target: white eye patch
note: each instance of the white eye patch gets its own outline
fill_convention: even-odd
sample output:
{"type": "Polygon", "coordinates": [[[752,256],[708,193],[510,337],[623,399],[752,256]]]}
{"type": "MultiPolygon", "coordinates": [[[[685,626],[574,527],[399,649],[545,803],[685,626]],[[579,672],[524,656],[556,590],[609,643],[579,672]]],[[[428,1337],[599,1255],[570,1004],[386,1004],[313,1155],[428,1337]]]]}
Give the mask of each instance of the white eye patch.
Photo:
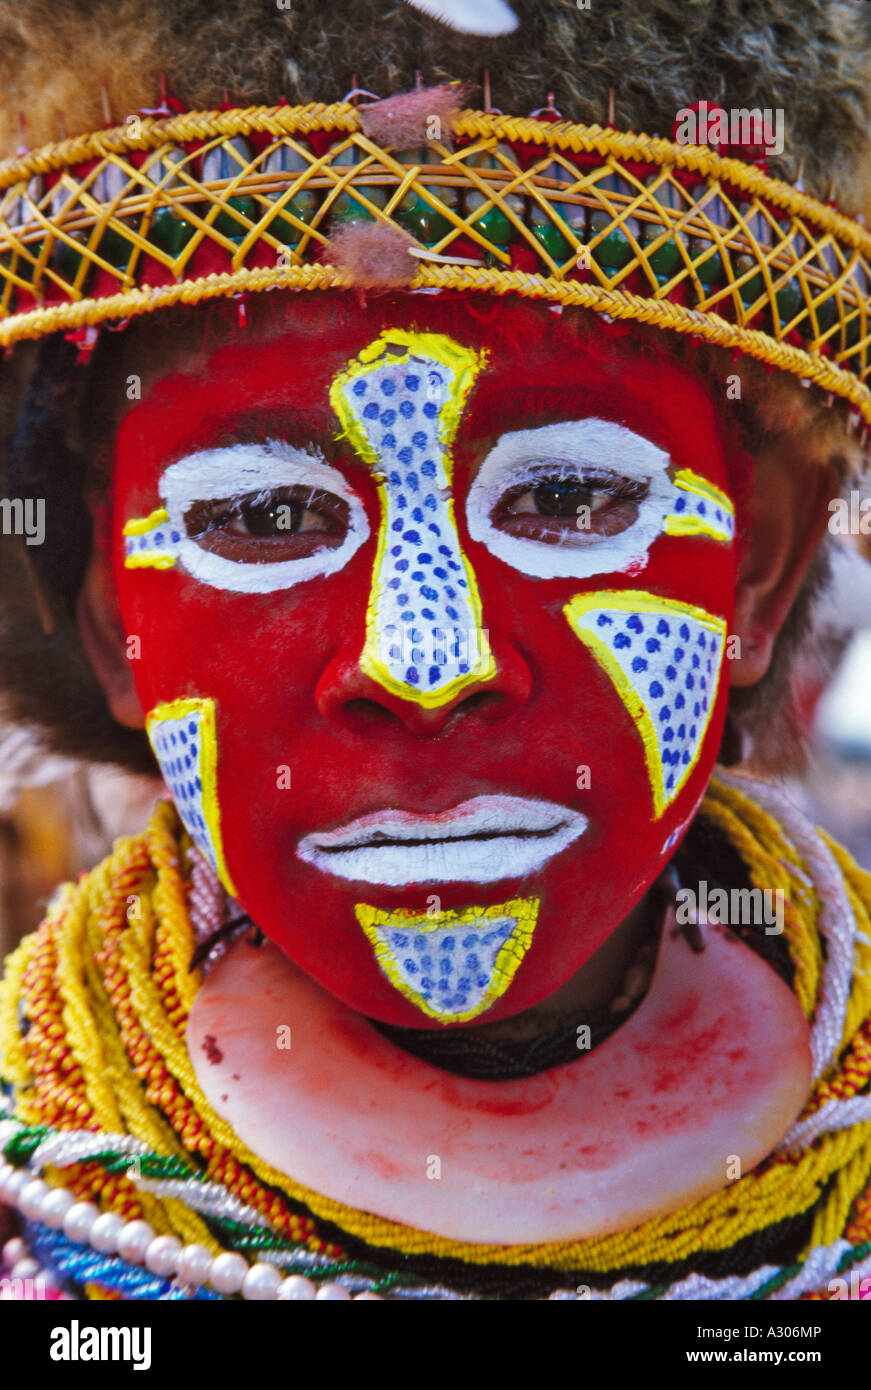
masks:
{"type": "Polygon", "coordinates": [[[636,574],[645,565],[650,545],[662,531],[666,515],[672,510],[677,491],[667,472],[670,460],[668,454],[632,430],[610,421],[592,418],[561,423],[504,434],[486,457],[470,489],[466,503],[469,535],[487,546],[491,553],[524,573],[541,578],[581,578],[618,571],[636,574]],[[637,501],[637,515],[630,525],[616,535],[602,535],[578,528],[566,528],[566,539],[557,544],[513,535],[493,524],[493,512],[503,495],[527,482],[533,489],[545,475],[580,479],[603,470],[615,477],[646,485],[646,495],[637,501]]]}
{"type": "Polygon", "coordinates": [[[318,456],[274,440],[261,444],[243,444],[193,453],[166,468],[158,486],[168,519],[162,527],[164,565],[177,559],[188,573],[207,585],[236,592],[265,593],[287,588],[304,581],[338,572],[369,536],[369,526],[362,504],[341,473],[318,456]],[[348,531],[341,544],[297,559],[256,563],[237,561],[202,547],[186,533],[185,514],[196,504],[297,486],[320,489],[344,500],[349,510],[348,531]]]}

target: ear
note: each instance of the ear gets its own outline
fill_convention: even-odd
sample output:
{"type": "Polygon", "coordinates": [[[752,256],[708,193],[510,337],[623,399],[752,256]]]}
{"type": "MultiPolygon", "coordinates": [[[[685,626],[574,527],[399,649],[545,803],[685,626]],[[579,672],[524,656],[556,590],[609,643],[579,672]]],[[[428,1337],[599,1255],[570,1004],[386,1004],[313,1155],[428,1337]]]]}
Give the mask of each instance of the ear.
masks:
{"type": "Polygon", "coordinates": [[[105,694],[111,713],[118,722],[128,727],[142,729],[145,725],[144,715],[134,685],[131,662],[127,655],[127,640],[122,627],[108,562],[101,548],[95,545],[77,603],[76,616],[80,636],[92,668],[105,694]]]}
{"type": "Polygon", "coordinates": [[[786,440],[759,454],[750,510],[751,532],[739,569],[732,632],[740,638],[740,655],[730,663],[732,686],[750,686],[762,679],[769,667],[775,640],[797,596],[830,517],[826,502],[840,494],[841,486],[837,469],[831,461],[797,457],[794,444],[786,440]]]}

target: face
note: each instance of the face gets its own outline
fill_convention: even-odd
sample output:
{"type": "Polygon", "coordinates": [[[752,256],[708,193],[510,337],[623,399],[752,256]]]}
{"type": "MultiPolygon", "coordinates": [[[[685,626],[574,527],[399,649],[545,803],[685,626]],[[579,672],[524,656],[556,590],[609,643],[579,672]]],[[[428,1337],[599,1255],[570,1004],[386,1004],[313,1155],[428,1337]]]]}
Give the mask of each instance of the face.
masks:
{"type": "Polygon", "coordinates": [[[112,543],[122,615],[150,738],[185,825],[244,910],[300,967],[359,1012],[396,1025],[454,1026],[511,1015],[545,998],[579,970],[632,908],[668,859],[702,796],[717,753],[726,703],[725,656],[736,570],[731,465],[706,391],[676,362],[634,353],[624,330],[588,329],[541,306],[407,296],[366,309],[312,294],[293,304],[284,327],[218,348],[202,366],[165,375],[124,418],[117,439],[112,543]]]}

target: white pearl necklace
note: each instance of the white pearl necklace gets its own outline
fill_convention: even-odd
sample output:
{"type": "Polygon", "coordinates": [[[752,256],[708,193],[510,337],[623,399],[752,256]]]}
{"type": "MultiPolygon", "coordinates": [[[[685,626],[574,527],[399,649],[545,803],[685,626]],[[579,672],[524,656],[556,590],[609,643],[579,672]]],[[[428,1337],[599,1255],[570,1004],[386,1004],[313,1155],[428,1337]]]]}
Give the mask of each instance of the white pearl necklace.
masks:
{"type": "MultiPolygon", "coordinates": [[[[0,1202],[16,1207],[25,1218],[62,1231],[70,1242],[89,1245],[100,1254],[116,1255],[130,1265],[142,1266],[157,1277],[174,1280],[177,1288],[188,1292],[205,1285],[224,1297],[239,1295],[248,1301],[382,1301],[382,1296],[369,1289],[354,1293],[342,1283],[326,1282],[319,1285],[299,1273],[284,1277],[275,1264],[261,1260],[252,1265],[236,1252],[223,1252],[217,1256],[200,1243],[184,1244],[174,1236],[157,1236],[147,1220],[126,1221],[114,1212],[101,1213],[94,1203],[79,1200],[64,1187],[51,1187],[30,1170],[0,1163],[0,1168],[0,1202]]],[[[776,1266],[765,1265],[742,1278],[711,1279],[693,1273],[657,1295],[667,1301],[690,1299],[743,1300],[780,1272],[776,1266]]],[[[793,1298],[822,1285],[839,1270],[842,1257],[851,1247],[844,1239],[810,1252],[798,1276],[770,1296],[778,1300],[793,1298]]],[[[2,1247],[0,1266],[10,1280],[30,1281],[38,1287],[57,1289],[59,1280],[52,1270],[41,1267],[22,1237],[14,1237],[2,1247]]],[[[586,1299],[623,1301],[645,1290],[646,1285],[632,1281],[619,1281],[609,1289],[574,1293],[566,1288],[553,1291],[545,1301],[586,1299]]],[[[437,1284],[399,1292],[400,1299],[477,1301],[476,1295],[463,1295],[437,1284]]],[[[853,1267],[860,1278],[871,1274],[871,1256],[853,1267]]],[[[58,1298],[69,1299],[74,1296],[60,1291],[58,1298]]]]}
{"type": "MultiPolygon", "coordinates": [[[[364,1301],[381,1300],[381,1295],[367,1290],[354,1294],[338,1281],[318,1284],[299,1274],[284,1277],[276,1265],[262,1260],[250,1265],[240,1253],[224,1252],[215,1257],[203,1244],[183,1244],[176,1236],[156,1234],[148,1222],[139,1219],[125,1222],[116,1212],[101,1213],[94,1203],[80,1200],[65,1187],[52,1187],[28,1170],[1,1163],[0,1168],[0,1201],[17,1208],[26,1219],[39,1222],[54,1230],[61,1230],[71,1242],[89,1245],[99,1253],[119,1256],[129,1264],[140,1265],[159,1278],[174,1279],[179,1287],[192,1290],[205,1284],[223,1296],[239,1295],[249,1301],[364,1301]]],[[[10,1268],[10,1278],[41,1280],[45,1286],[56,1287],[56,1277],[33,1260],[24,1240],[17,1236],[3,1247],[3,1265],[10,1268]]]]}

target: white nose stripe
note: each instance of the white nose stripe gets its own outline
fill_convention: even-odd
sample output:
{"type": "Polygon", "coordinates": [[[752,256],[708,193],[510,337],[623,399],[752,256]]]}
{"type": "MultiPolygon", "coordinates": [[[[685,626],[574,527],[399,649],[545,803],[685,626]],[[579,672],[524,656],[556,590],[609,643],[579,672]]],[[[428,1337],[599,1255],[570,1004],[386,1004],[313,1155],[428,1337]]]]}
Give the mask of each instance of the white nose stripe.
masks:
{"type": "Polygon", "coordinates": [[[334,382],[330,397],[350,441],[372,469],[380,490],[381,520],[361,666],[386,689],[430,707],[448,702],[464,685],[496,674],[486,635],[481,628],[481,606],[473,572],[462,552],[453,511],[450,444],[479,364],[476,355],[440,335],[391,332],[365,350],[334,382]]]}

